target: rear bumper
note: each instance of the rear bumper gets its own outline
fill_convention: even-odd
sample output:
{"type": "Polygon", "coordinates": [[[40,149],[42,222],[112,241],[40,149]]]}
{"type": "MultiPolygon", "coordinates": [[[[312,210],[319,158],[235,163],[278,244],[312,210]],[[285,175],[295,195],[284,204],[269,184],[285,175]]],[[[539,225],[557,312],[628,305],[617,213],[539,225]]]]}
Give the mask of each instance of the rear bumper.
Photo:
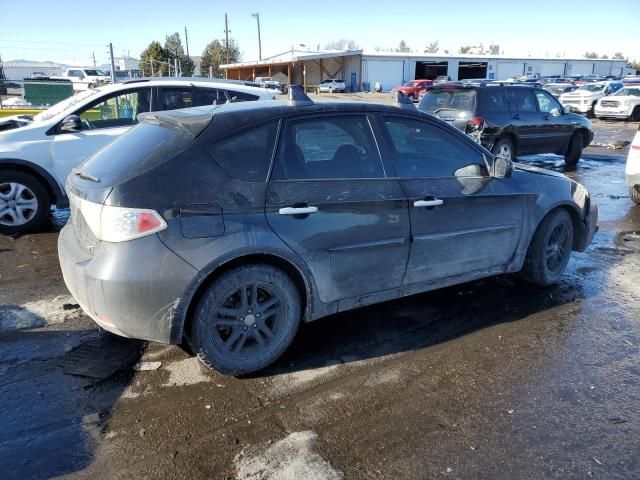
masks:
{"type": "Polygon", "coordinates": [[[187,287],[198,272],[165,246],[155,234],[128,242],[100,244],[92,255],[83,250],[76,238],[71,225],[66,225],[61,232],[58,241],[59,259],[64,279],[68,289],[84,310],[98,325],[111,332],[122,336],[166,343],[178,343],[181,329],[177,307],[187,287]]]}

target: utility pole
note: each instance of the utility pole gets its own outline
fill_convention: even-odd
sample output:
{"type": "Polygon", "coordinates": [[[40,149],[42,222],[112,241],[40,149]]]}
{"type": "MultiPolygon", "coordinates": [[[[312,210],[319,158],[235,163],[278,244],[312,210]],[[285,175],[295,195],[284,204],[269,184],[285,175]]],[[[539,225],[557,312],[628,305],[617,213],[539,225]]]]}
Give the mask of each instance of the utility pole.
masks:
{"type": "Polygon", "coordinates": [[[93,66],[95,69],[96,65],[95,52],[92,52],[93,66]]]}
{"type": "Polygon", "coordinates": [[[229,64],[229,35],[230,31],[228,28],[228,16],[226,12],[225,14],[225,47],[226,61],[225,63],[229,64]]]}
{"type": "Polygon", "coordinates": [[[175,73],[175,77],[177,77],[179,76],[178,67],[178,60],[176,57],[174,60],[175,73]]]}
{"type": "Polygon", "coordinates": [[[252,13],[252,16],[256,18],[257,22],[258,35],[259,51],[259,60],[262,60],[261,47],[261,41],[260,24],[260,20],[259,13],[252,13]]]}
{"type": "Polygon", "coordinates": [[[111,69],[111,75],[112,83],[115,84],[116,82],[115,61],[113,53],[113,48],[112,43],[109,43],[109,50],[111,69]]]}

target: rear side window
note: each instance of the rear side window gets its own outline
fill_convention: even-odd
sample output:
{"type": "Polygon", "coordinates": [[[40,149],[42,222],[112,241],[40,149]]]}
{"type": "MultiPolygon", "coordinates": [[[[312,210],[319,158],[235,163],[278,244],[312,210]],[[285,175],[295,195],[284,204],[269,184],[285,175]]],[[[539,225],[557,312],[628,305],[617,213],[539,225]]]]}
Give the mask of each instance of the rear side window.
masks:
{"type": "Polygon", "coordinates": [[[160,97],[160,103],[164,110],[171,110],[184,108],[188,108],[194,106],[193,102],[194,100],[194,93],[192,88],[163,88],[160,97]]]}
{"type": "Polygon", "coordinates": [[[260,97],[256,95],[250,94],[244,92],[240,92],[229,90],[227,92],[231,101],[231,102],[252,101],[257,101],[260,97]]]}
{"type": "Polygon", "coordinates": [[[419,106],[420,110],[430,113],[438,113],[444,110],[471,111],[475,111],[477,92],[473,89],[433,89],[425,94],[419,106]]]}
{"type": "Polygon", "coordinates": [[[509,112],[509,104],[506,92],[502,89],[485,88],[480,97],[481,101],[480,108],[482,112],[490,113],[495,112],[509,112]]]}
{"type": "Polygon", "coordinates": [[[513,96],[516,110],[519,112],[529,113],[538,111],[536,106],[537,102],[531,90],[525,87],[526,88],[513,88],[512,91],[513,96]]]}
{"type": "Polygon", "coordinates": [[[267,175],[273,154],[278,127],[278,122],[273,122],[246,130],[215,143],[209,149],[211,154],[225,172],[237,179],[249,182],[262,182],[266,180],[267,175]]]}

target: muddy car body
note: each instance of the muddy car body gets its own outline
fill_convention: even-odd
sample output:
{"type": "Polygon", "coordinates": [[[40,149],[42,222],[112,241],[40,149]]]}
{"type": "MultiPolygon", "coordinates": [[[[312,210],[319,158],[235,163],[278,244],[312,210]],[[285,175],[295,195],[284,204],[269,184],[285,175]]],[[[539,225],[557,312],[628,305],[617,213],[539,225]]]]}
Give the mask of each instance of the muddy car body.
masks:
{"type": "Polygon", "coordinates": [[[350,309],[492,275],[524,270],[529,279],[542,284],[554,283],[562,273],[571,250],[585,250],[596,231],[597,209],[582,186],[559,174],[532,167],[514,166],[509,160],[497,159],[458,130],[408,104],[405,108],[363,103],[314,103],[305,99],[289,103],[256,102],[141,115],[141,124],[88,160],[67,182],[73,212],[59,239],[60,260],[66,284],[87,313],[100,325],[120,335],[177,344],[186,337],[205,362],[227,373],[245,373],[267,366],[290,345],[300,320],[309,321],[350,309]],[[549,228],[559,219],[569,235],[549,247],[565,250],[557,271],[545,270],[533,252],[550,246],[549,228]],[[420,153],[421,145],[436,149],[440,164],[420,153]],[[266,328],[260,314],[274,319],[266,328]]]}

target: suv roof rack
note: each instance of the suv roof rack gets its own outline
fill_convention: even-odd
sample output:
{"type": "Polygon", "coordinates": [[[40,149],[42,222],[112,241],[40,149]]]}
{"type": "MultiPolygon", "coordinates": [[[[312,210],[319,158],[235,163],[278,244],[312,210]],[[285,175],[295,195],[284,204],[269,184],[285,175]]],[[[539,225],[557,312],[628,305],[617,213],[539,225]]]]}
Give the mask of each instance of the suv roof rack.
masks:
{"type": "Polygon", "coordinates": [[[300,85],[289,85],[289,99],[288,104],[291,106],[304,106],[313,105],[314,103],[306,94],[303,89],[300,85]]]}

